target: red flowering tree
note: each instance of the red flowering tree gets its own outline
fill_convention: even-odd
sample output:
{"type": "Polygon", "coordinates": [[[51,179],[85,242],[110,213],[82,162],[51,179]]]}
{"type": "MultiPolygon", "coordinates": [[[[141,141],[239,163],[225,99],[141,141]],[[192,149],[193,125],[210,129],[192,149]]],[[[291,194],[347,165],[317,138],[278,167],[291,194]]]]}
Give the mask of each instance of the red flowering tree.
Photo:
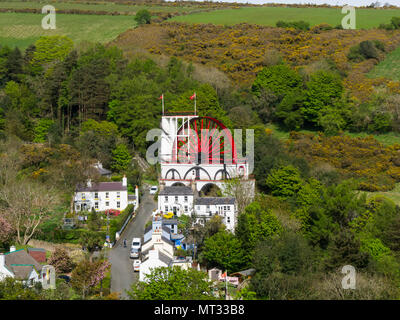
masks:
{"type": "Polygon", "coordinates": [[[67,273],[71,271],[73,267],[73,263],[66,250],[62,248],[57,248],[52,254],[50,258],[49,259],[48,263],[54,267],[57,273],[67,273]]]}
{"type": "Polygon", "coordinates": [[[107,272],[111,266],[109,262],[105,260],[92,262],[87,260],[83,260],[85,261],[80,262],[72,272],[71,277],[71,284],[73,288],[82,294],[83,300],[89,294],[91,289],[99,284],[101,280],[105,278],[107,272]]]}
{"type": "Polygon", "coordinates": [[[0,243],[6,243],[12,240],[15,230],[5,217],[4,217],[0,215],[0,243]]]}

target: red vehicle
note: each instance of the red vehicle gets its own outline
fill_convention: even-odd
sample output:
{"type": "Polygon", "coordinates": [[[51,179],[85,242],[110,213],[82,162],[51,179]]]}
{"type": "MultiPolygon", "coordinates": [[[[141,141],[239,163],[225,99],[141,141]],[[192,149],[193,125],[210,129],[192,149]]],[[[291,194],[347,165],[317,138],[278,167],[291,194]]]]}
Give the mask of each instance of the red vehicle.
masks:
{"type": "Polygon", "coordinates": [[[105,214],[108,215],[112,216],[116,216],[120,215],[121,212],[119,210],[113,209],[109,209],[105,211],[105,214]]]}

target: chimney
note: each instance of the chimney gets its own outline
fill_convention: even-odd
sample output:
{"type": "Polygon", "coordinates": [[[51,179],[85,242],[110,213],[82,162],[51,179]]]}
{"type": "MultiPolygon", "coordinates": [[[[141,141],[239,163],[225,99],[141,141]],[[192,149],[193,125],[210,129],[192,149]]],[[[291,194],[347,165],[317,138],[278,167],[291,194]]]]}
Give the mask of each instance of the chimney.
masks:
{"type": "Polygon", "coordinates": [[[136,184],[135,191],[136,201],[135,210],[138,208],[139,204],[139,189],[137,185],[136,184]]]}
{"type": "Polygon", "coordinates": [[[11,246],[10,247],[10,252],[12,252],[16,251],[16,247],[13,245],[11,246]]]}
{"type": "Polygon", "coordinates": [[[122,179],[122,186],[127,187],[127,179],[125,174],[122,179]]]}
{"type": "Polygon", "coordinates": [[[92,187],[91,179],[88,179],[87,182],[87,187],[90,188],[92,187]]]}

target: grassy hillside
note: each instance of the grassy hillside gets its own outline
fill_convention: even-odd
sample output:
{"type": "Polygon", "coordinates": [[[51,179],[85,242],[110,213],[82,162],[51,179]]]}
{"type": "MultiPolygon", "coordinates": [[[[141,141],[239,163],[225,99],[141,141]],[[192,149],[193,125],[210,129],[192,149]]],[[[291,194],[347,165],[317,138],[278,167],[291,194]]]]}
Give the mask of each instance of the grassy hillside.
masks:
{"type": "Polygon", "coordinates": [[[57,35],[65,35],[71,38],[74,42],[87,41],[106,43],[114,39],[117,35],[126,30],[135,26],[135,22],[132,16],[120,16],[61,14],[56,15],[56,30],[44,30],[41,26],[41,21],[45,15],[29,13],[0,13],[0,43],[11,47],[18,46],[22,49],[35,42],[40,36],[57,35]]]}
{"type": "MultiPolygon", "coordinates": [[[[274,7],[251,7],[247,8],[230,9],[207,12],[197,13],[184,16],[177,16],[170,19],[173,21],[195,23],[211,23],[221,25],[232,25],[245,22],[269,26],[275,26],[277,21],[281,20],[286,21],[296,21],[303,20],[310,23],[311,26],[323,23],[327,23],[333,26],[339,25],[344,16],[341,12],[341,9],[333,8],[296,8],[274,7]]],[[[357,9],[356,13],[357,23],[357,28],[372,28],[377,27],[382,23],[388,23],[393,16],[400,16],[400,9],[381,10],[377,9],[357,9]]]]}
{"type": "Polygon", "coordinates": [[[369,77],[374,78],[383,77],[394,80],[400,80],[400,47],[399,47],[393,51],[389,54],[387,55],[385,59],[372,69],[368,75],[369,77]]]}
{"type": "Polygon", "coordinates": [[[146,9],[153,12],[184,12],[188,11],[193,10],[193,7],[181,6],[159,6],[155,5],[151,6],[141,5],[129,5],[119,4],[111,2],[85,3],[68,2],[60,1],[44,2],[22,1],[0,1],[0,8],[21,9],[41,9],[44,5],[48,4],[54,6],[58,10],[66,10],[73,9],[80,10],[95,11],[118,12],[128,14],[134,14],[138,11],[142,9],[146,9]]]}
{"type": "MultiPolygon", "coordinates": [[[[381,134],[370,134],[362,132],[360,133],[356,133],[345,131],[344,134],[353,138],[365,138],[372,135],[376,140],[386,146],[390,146],[396,144],[400,144],[400,134],[394,132],[390,132],[381,134]]],[[[290,131],[282,130],[278,125],[270,123],[265,126],[267,130],[271,130],[271,133],[279,139],[284,141],[289,139],[290,131]]],[[[317,134],[317,132],[308,130],[300,130],[299,133],[308,133],[317,134]]]]}

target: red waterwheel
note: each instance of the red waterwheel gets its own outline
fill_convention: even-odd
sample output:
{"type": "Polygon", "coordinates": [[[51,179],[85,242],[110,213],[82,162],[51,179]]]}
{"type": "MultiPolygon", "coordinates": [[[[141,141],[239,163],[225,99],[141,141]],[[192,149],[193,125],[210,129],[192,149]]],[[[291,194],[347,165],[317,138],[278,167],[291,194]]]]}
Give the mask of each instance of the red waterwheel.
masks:
{"type": "Polygon", "coordinates": [[[180,127],[177,134],[178,136],[176,143],[174,145],[174,162],[183,163],[236,163],[236,150],[231,132],[222,123],[215,119],[210,117],[198,117],[190,120],[189,125],[185,124],[180,127]],[[180,136],[185,134],[185,137],[180,136]]]}

